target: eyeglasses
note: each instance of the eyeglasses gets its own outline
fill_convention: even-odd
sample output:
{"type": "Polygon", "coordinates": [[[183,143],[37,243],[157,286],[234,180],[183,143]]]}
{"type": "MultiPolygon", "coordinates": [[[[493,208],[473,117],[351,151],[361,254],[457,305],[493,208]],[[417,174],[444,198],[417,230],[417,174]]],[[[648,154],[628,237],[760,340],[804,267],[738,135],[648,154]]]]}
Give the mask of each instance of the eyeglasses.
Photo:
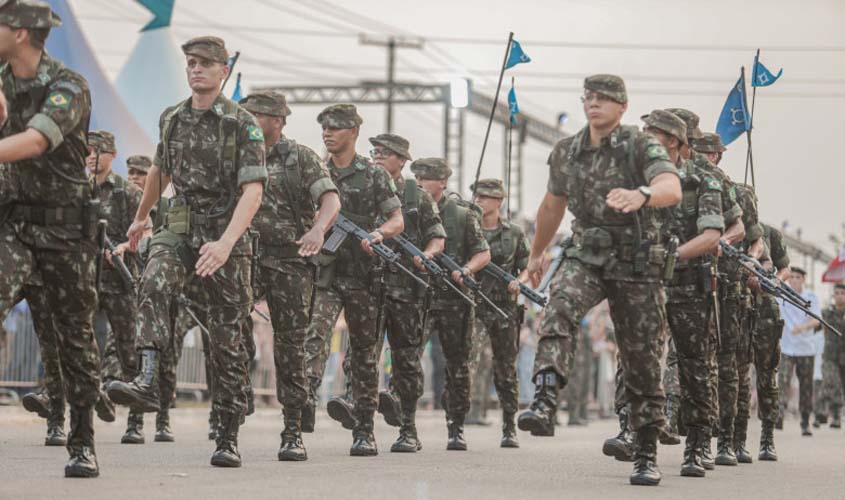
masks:
{"type": "Polygon", "coordinates": [[[599,103],[607,102],[612,100],[611,98],[603,94],[599,93],[589,93],[591,94],[586,94],[580,97],[581,102],[586,104],[594,100],[599,103]]]}
{"type": "Polygon", "coordinates": [[[387,149],[373,149],[369,151],[371,158],[386,158],[397,155],[392,151],[387,149]]]}

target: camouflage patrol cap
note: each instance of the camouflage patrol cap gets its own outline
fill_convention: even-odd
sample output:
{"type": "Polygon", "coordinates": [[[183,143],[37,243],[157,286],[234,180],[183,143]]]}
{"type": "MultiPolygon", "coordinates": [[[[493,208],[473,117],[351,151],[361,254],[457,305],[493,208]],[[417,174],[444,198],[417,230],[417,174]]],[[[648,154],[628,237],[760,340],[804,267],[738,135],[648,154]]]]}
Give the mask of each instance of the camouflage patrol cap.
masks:
{"type": "Polygon", "coordinates": [[[378,145],[382,146],[392,151],[398,155],[408,160],[413,160],[409,151],[409,141],[403,137],[395,134],[383,133],[369,139],[370,143],[375,146],[378,145]]]}
{"type": "Polygon", "coordinates": [[[88,131],[88,143],[89,147],[99,150],[100,153],[116,153],[115,138],[113,134],[107,131],[101,130],[88,131]]]}
{"type": "Polygon", "coordinates": [[[480,179],[477,183],[473,183],[470,187],[471,190],[478,195],[494,198],[502,199],[506,197],[505,187],[502,180],[489,178],[487,179],[480,179]]]}
{"type": "Polygon", "coordinates": [[[837,289],[845,290],[845,283],[843,283],[839,282],[841,283],[836,283],[835,282],[834,287],[835,291],[837,289]]]}
{"type": "Polygon", "coordinates": [[[149,156],[141,155],[132,155],[127,160],[127,167],[129,168],[138,170],[147,173],[152,165],[152,161],[149,156]]]}
{"type": "Polygon", "coordinates": [[[359,127],[363,122],[363,118],[358,114],[356,106],[352,104],[336,104],[327,107],[318,115],[317,120],[323,127],[345,129],[359,127]]]}
{"type": "Polygon", "coordinates": [[[679,139],[682,144],[687,144],[687,130],[685,122],[677,116],[667,111],[658,109],[647,115],[643,115],[641,118],[648,126],[658,129],[671,135],[679,139]]]}
{"type": "Polygon", "coordinates": [[[62,25],[62,19],[51,9],[50,5],[43,1],[39,0],[10,0],[4,1],[0,0],[0,24],[4,24],[12,27],[32,29],[51,28],[62,25]]]}
{"type": "Polygon", "coordinates": [[[693,141],[692,146],[695,151],[702,153],[721,153],[727,150],[722,143],[721,137],[715,133],[703,133],[702,137],[693,141]]]}
{"type": "Polygon", "coordinates": [[[701,138],[703,134],[699,127],[700,118],[697,114],[689,110],[682,108],[668,108],[664,111],[667,111],[682,119],[686,123],[687,129],[687,139],[697,139],[701,138]]]}
{"type": "Polygon", "coordinates": [[[226,64],[229,58],[227,49],[226,49],[224,40],[220,38],[212,36],[203,36],[190,39],[181,46],[183,52],[186,56],[193,55],[215,62],[226,64]]]}
{"type": "Polygon", "coordinates": [[[587,77],[584,82],[584,89],[600,93],[608,97],[621,104],[627,103],[627,93],[623,79],[619,76],[606,74],[598,74],[587,77]]]}
{"type": "Polygon", "coordinates": [[[258,91],[247,96],[239,101],[239,104],[250,112],[273,116],[287,116],[291,114],[291,110],[286,103],[286,98],[283,94],[273,91],[258,91]]]}
{"type": "Polygon", "coordinates": [[[410,167],[411,171],[417,176],[422,179],[429,180],[443,180],[447,179],[452,175],[452,171],[444,159],[431,157],[429,158],[419,158],[412,163],[410,167]]]}

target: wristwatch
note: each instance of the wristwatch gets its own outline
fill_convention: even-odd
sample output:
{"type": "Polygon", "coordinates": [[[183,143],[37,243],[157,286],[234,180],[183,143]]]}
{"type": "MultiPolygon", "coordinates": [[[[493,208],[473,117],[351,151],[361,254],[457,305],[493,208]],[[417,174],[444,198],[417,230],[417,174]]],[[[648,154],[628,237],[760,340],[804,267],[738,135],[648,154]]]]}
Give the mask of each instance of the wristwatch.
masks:
{"type": "Polygon", "coordinates": [[[640,208],[641,208],[645,207],[648,203],[652,195],[652,192],[649,186],[639,186],[638,190],[645,198],[644,202],[643,203],[640,208]]]}

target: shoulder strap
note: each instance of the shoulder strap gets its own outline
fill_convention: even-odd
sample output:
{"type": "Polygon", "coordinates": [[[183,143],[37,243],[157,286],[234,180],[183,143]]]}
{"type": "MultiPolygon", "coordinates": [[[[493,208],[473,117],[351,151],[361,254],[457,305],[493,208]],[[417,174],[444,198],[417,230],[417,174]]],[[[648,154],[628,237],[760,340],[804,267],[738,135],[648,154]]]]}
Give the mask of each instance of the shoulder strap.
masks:
{"type": "Polygon", "coordinates": [[[302,180],[299,155],[296,151],[297,143],[292,140],[284,139],[276,145],[283,164],[285,176],[285,188],[290,200],[290,205],[294,215],[297,228],[297,239],[301,238],[306,232],[302,219],[302,204],[304,200],[301,195],[302,189],[302,180]],[[291,158],[291,154],[295,154],[295,158],[291,158]]]}

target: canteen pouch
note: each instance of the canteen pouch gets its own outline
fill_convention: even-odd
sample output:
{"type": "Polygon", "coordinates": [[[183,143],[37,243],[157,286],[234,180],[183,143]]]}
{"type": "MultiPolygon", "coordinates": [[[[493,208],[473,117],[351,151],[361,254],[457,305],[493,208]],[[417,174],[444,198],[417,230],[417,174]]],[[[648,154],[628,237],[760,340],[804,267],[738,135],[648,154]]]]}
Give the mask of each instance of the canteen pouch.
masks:
{"type": "Polygon", "coordinates": [[[166,226],[169,231],[175,234],[182,235],[186,235],[190,234],[191,226],[191,213],[190,206],[186,199],[182,197],[173,197],[170,200],[166,216],[166,226]]]}
{"type": "MultiPolygon", "coordinates": [[[[613,237],[609,231],[599,227],[593,227],[584,230],[581,236],[581,244],[578,259],[587,264],[599,267],[603,267],[610,263],[615,262],[613,237]]],[[[613,266],[607,266],[608,268],[613,266]]]]}

